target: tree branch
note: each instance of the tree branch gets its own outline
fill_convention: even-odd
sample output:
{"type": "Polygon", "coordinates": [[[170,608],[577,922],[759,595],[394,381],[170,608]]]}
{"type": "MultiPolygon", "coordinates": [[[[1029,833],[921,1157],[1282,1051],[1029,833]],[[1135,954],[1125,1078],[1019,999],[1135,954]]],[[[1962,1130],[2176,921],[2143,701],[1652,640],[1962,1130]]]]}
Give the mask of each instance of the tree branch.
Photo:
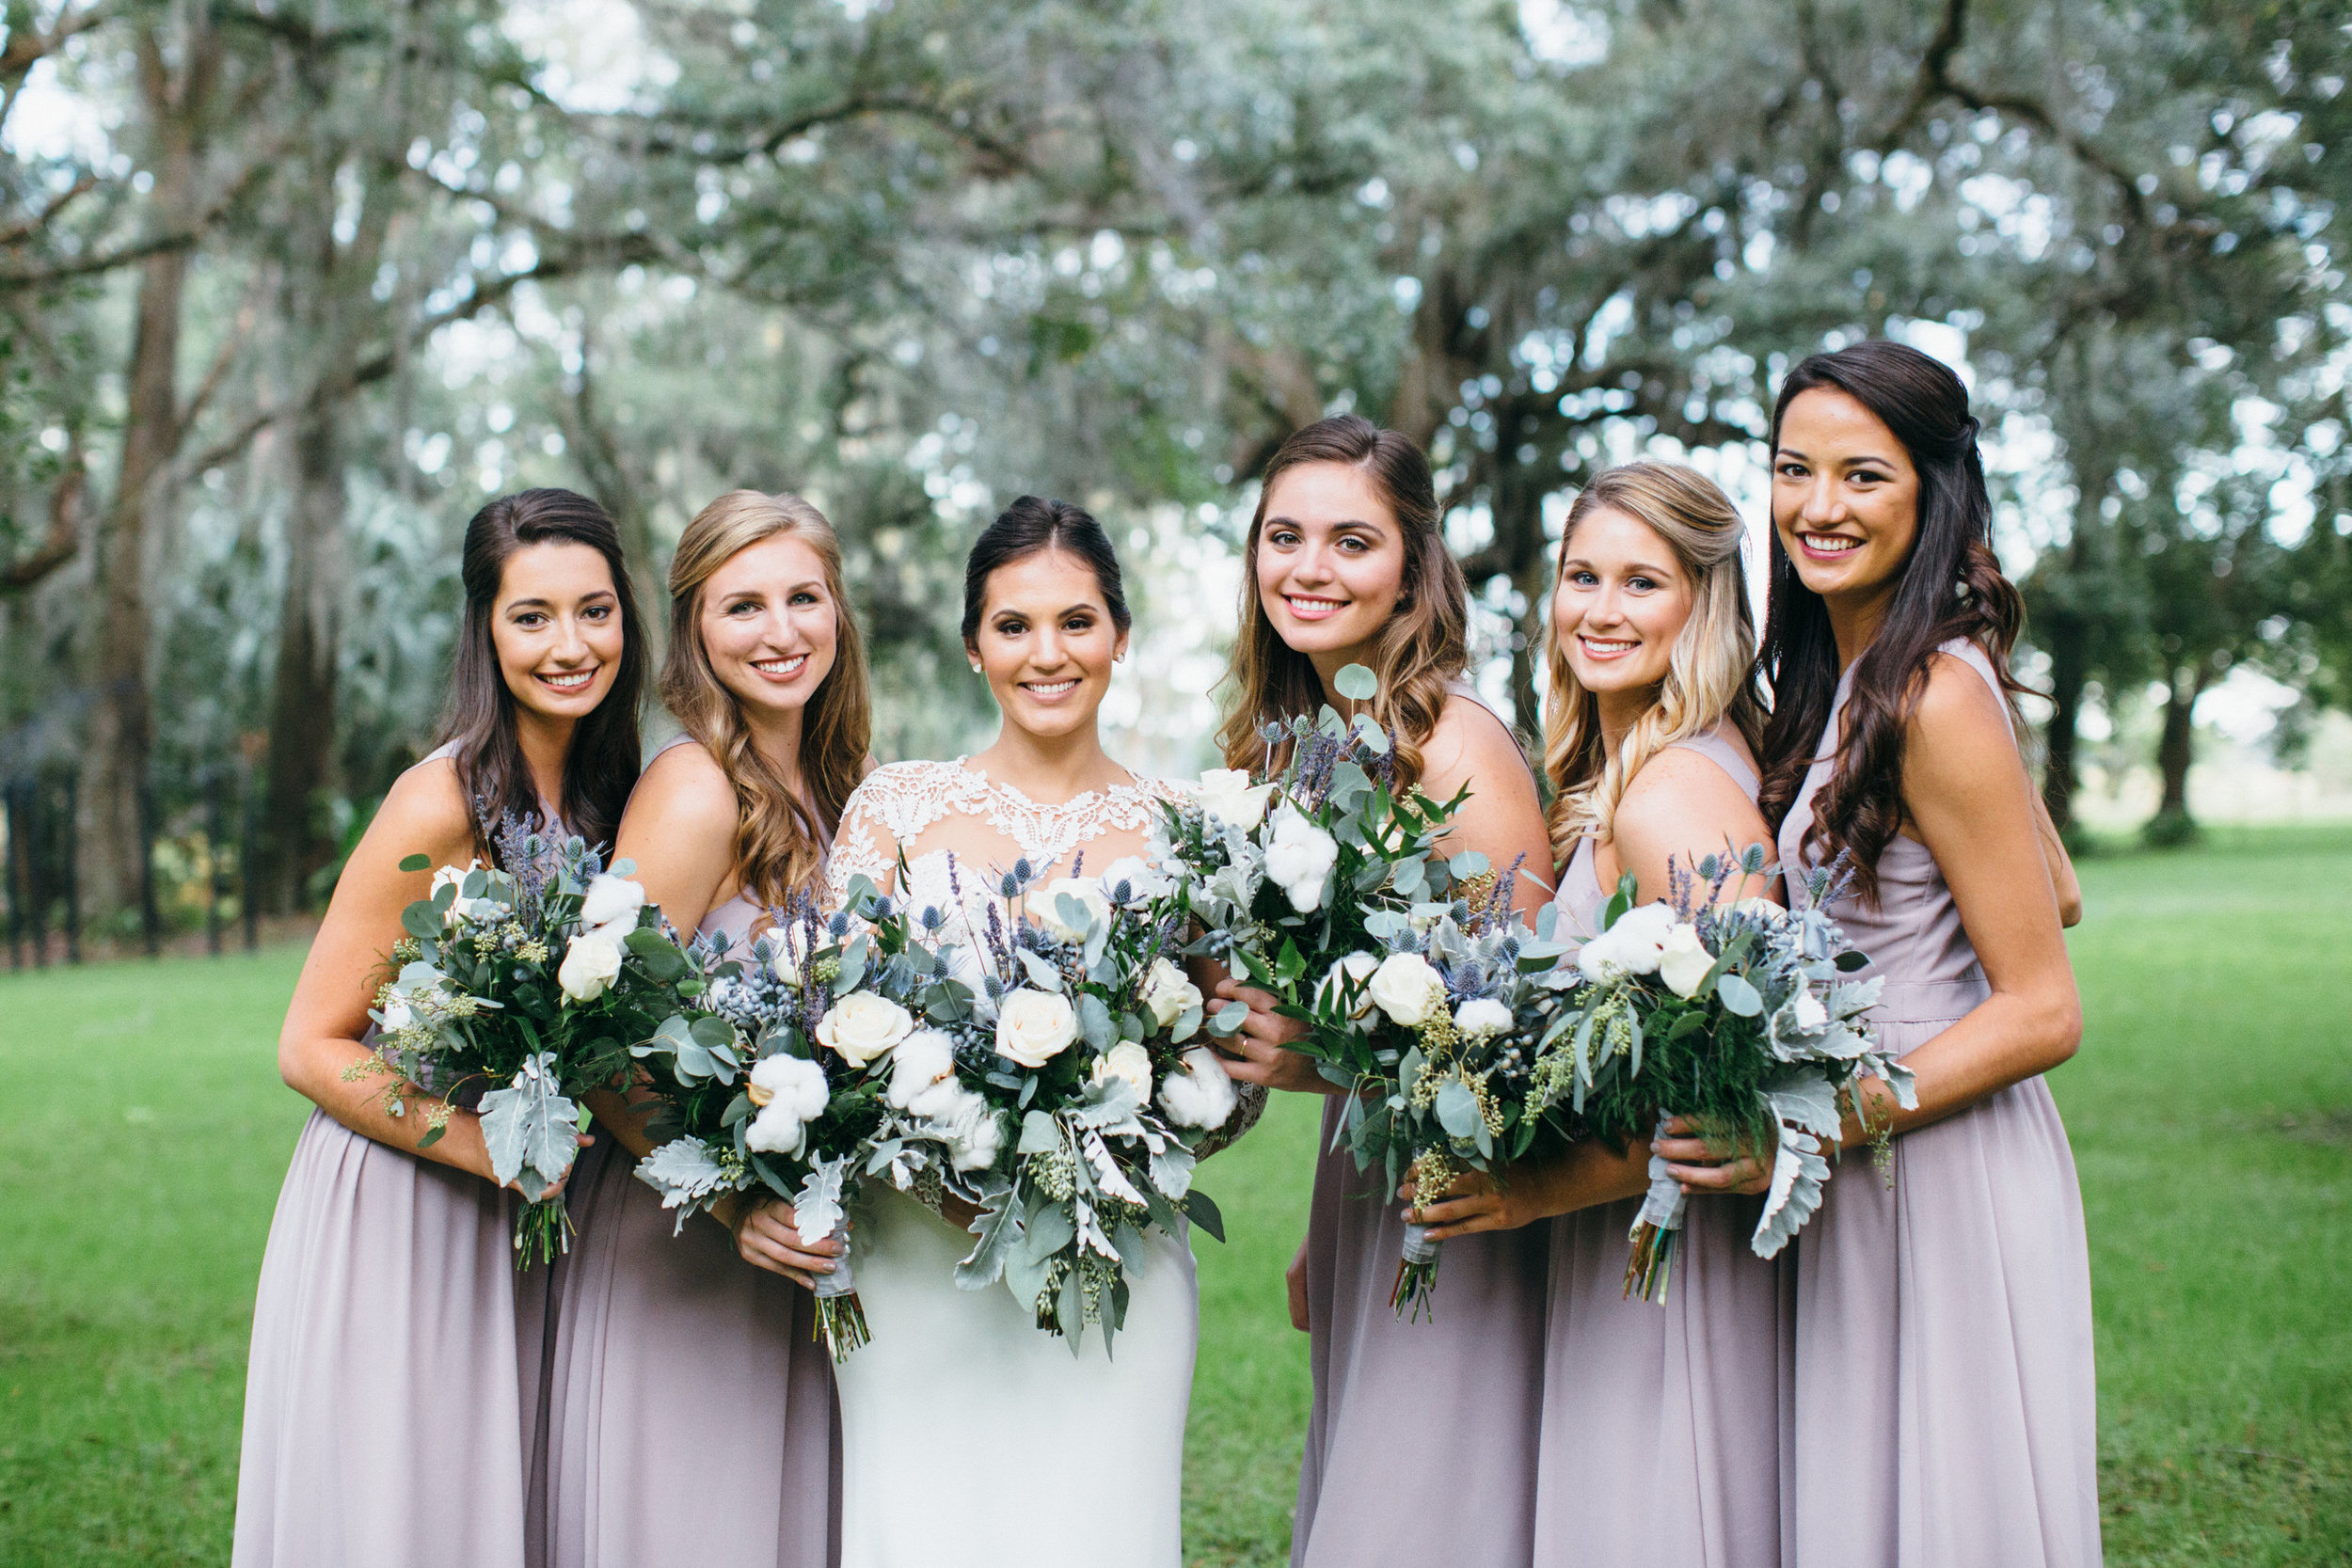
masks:
{"type": "Polygon", "coordinates": [[[71,562],[78,552],[80,539],[79,517],[87,474],[78,429],[70,439],[63,468],[51,497],[48,527],[42,544],[34,551],[0,565],[0,594],[19,593],[31,588],[71,562]]]}

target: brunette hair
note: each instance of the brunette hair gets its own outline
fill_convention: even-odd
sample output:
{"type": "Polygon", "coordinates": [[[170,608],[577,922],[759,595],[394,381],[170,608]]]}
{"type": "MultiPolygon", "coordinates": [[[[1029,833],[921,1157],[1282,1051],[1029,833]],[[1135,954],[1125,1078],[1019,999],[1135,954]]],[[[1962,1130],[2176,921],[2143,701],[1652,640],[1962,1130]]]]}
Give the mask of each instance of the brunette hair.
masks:
{"type": "MultiPolygon", "coordinates": [[[[1878,898],[1877,861],[1902,823],[1900,786],[1905,728],[1924,690],[1931,657],[1945,643],[1963,638],[1974,642],[1989,658],[2017,723],[2012,693],[2026,689],[2010,674],[2009,657],[2025,621],[2021,594],[2001,573],[1991,544],[1991,507],[1965,388],[1952,370],[1915,349],[1888,341],[1870,341],[1804,359],[1783,383],[1771,421],[1773,452],[1787,411],[1796,397],[1816,388],[1841,390],[1867,408],[1900,440],[1919,478],[1916,531],[1883,624],[1853,662],[1830,777],[1818,794],[1804,846],[1824,857],[1848,851],[1857,890],[1868,903],[1878,898]]],[[[1837,651],[1825,604],[1801,581],[1774,524],[1772,537],[1768,618],[1758,662],[1772,690],[1772,712],[1765,733],[1760,807],[1775,826],[1787,816],[1822,741],[1839,682],[1837,651]]]]}
{"type": "Polygon", "coordinates": [[[1553,629],[1547,626],[1549,688],[1544,766],[1555,795],[1547,816],[1555,859],[1565,861],[1586,832],[1608,839],[1622,794],[1647,761],[1675,743],[1710,733],[1727,718],[1753,750],[1760,745],[1766,717],[1755,677],[1755,628],[1746,591],[1742,556],[1743,526],[1730,500],[1714,483],[1687,466],[1645,461],[1605,470],[1583,489],[1567,513],[1555,568],[1563,573],[1578,527],[1596,511],[1615,510],[1647,526],[1665,545],[1693,586],[1690,615],[1674,642],[1661,690],[1613,753],[1606,750],[1595,695],[1581,686],[1553,629]]]}
{"type": "Polygon", "coordinates": [[[965,571],[961,635],[967,646],[973,642],[984,611],[986,584],[993,571],[1047,550],[1059,549],[1075,556],[1092,571],[1113,625],[1122,636],[1131,628],[1132,616],[1124,596],[1121,570],[1111,543],[1099,522],[1088,512],[1071,503],[1025,495],[1018,498],[983,531],[969,553],[965,571]]]}
{"type": "Polygon", "coordinates": [[[474,820],[476,847],[493,863],[501,817],[541,818],[546,813],[520,745],[514,695],[505,684],[494,641],[495,610],[507,563],[520,549],[545,543],[582,544],[604,556],[625,633],[618,669],[604,700],[575,726],[564,762],[558,809],[564,829],[594,845],[609,846],[641,768],[639,711],[649,662],[618,531],[603,509],[588,498],[561,488],[536,488],[492,499],[474,515],[466,528],[460,562],[465,608],[437,744],[453,745],[457,780],[474,820]]]}
{"type": "Polygon", "coordinates": [[[1400,595],[1372,659],[1379,688],[1371,711],[1394,738],[1398,785],[1417,783],[1422,766],[1421,748],[1439,721],[1451,686],[1467,669],[1467,585],[1459,566],[1445,546],[1430,468],[1422,450],[1407,436],[1350,413],[1316,421],[1286,438],[1266,466],[1248,541],[1240,597],[1240,626],[1225,677],[1235,697],[1216,737],[1228,768],[1248,768],[1266,760],[1258,729],[1266,721],[1313,716],[1327,699],[1312,662],[1282,641],[1265,611],[1258,590],[1256,567],[1269,499],[1281,473],[1311,463],[1338,463],[1362,469],[1398,523],[1406,554],[1400,595]]]}
{"type": "Polygon", "coordinates": [[[732,786],[739,809],[733,853],[739,885],[755,902],[772,910],[815,879],[822,852],[821,841],[837,829],[844,805],[859,781],[871,740],[870,692],[860,630],[846,596],[838,536],[820,510],[801,497],[739,489],[721,496],[703,508],[680,535],[669,577],[672,608],[668,652],[660,686],[663,702],[684,729],[717,762],[732,786]],[[760,752],[738,698],[719,681],[701,636],[699,621],[707,581],[723,563],[744,548],[779,534],[802,538],[818,558],[836,615],[835,660],[803,713],[799,760],[806,804],[760,752]]]}

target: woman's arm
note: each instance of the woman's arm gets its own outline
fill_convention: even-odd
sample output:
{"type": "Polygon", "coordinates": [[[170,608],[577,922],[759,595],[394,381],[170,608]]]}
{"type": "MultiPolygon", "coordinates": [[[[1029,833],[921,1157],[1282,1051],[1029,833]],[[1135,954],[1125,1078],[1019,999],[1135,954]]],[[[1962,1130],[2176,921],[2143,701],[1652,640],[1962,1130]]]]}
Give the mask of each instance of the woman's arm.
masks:
{"type": "Polygon", "coordinates": [[[346,1128],[395,1148],[495,1180],[476,1115],[453,1111],[442,1137],[426,1148],[416,1148],[436,1100],[414,1092],[406,1096],[406,1114],[395,1118],[384,1108],[385,1077],[379,1072],[353,1072],[372,1055],[360,1043],[378,985],[391,976],[387,956],[403,935],[401,911],[430,892],[432,871],[402,872],[401,861],[423,853],[434,865],[467,863],[475,848],[471,824],[452,762],[437,759],[410,768],[397,780],[338,879],[326,918],[311,944],[281,1029],[278,1060],[282,1079],[346,1128]]]}
{"type": "Polygon", "coordinates": [[[2081,1037],[2080,1006],[2034,805],[2035,793],[2011,736],[2005,709],[1978,673],[1952,656],[1939,655],[1906,737],[1902,794],[1907,825],[1934,856],[1989,984],[1991,994],[1966,1016],[1902,1058],[1915,1076],[1918,1107],[1903,1111],[1882,1082],[1867,1079],[1862,1087],[1869,1127],[1850,1115],[1845,1142],[1866,1140],[1869,1128],[1891,1126],[1899,1133],[1931,1124],[2071,1058],[2081,1037]]]}
{"type": "Polygon", "coordinates": [[[2037,831],[2056,897],[2061,926],[2069,929],[2080,923],[2083,911],[2080,888],[2064,841],[2049,814],[2046,802],[2038,791],[2032,796],[2037,831]]]}

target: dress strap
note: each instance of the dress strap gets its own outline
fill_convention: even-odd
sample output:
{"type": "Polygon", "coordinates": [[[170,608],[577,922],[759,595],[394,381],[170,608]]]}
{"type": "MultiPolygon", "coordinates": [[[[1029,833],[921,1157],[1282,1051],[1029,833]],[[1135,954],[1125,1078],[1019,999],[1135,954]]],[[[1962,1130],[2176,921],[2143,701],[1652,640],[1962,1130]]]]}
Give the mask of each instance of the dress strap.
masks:
{"type": "Polygon", "coordinates": [[[1729,724],[1727,721],[1712,731],[1674,742],[1667,749],[1686,749],[1704,756],[1729,775],[1753,802],[1758,796],[1760,785],[1758,777],[1753,768],[1724,733],[1729,724]]]}

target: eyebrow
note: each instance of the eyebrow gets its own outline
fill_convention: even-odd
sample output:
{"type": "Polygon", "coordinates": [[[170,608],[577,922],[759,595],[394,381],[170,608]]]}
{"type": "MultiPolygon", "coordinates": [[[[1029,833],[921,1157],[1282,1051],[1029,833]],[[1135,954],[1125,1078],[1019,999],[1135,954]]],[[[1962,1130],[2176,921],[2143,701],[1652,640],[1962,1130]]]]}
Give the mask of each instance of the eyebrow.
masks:
{"type": "MultiPolygon", "coordinates": [[[[543,597],[534,596],[512,601],[505,607],[508,612],[523,609],[534,609],[550,610],[556,608],[555,602],[543,597]]],[[[585,603],[593,600],[616,598],[615,591],[609,589],[597,589],[580,596],[580,602],[585,603]]]]}
{"type": "MultiPolygon", "coordinates": [[[[1896,466],[1891,458],[1866,453],[1848,459],[1848,467],[1868,464],[1888,467],[1896,466]]],[[[1790,457],[1808,462],[1812,461],[1806,454],[1793,448],[1783,446],[1776,450],[1776,457],[1790,457]]]]}
{"type": "MultiPolygon", "coordinates": [[[[1661,577],[1672,575],[1673,568],[1635,561],[1625,567],[1626,573],[1661,577]]],[[[1586,557],[1576,556],[1565,558],[1561,564],[1561,569],[1565,571],[1579,566],[1591,567],[1592,563],[1586,557]]]]}
{"type": "MultiPolygon", "coordinates": [[[[1096,599],[1074,603],[1057,613],[1062,617],[1080,611],[1086,611],[1107,614],[1107,607],[1096,599]]],[[[1040,618],[1022,607],[1009,605],[996,607],[991,613],[991,619],[1012,614],[1027,618],[1040,618]]]]}
{"type": "MultiPolygon", "coordinates": [[[[812,578],[789,585],[782,592],[787,595],[809,590],[822,590],[824,586],[823,580],[812,578]]],[[[755,587],[745,587],[720,594],[716,596],[722,599],[735,599],[762,595],[765,590],[755,587]]]]}
{"type": "MultiPolygon", "coordinates": [[[[1359,530],[1374,532],[1383,531],[1383,525],[1372,520],[1349,518],[1332,522],[1326,526],[1335,531],[1347,530],[1359,530]]],[[[1301,528],[1308,526],[1296,519],[1283,515],[1267,517],[1263,526],[1269,528],[1279,526],[1301,528]]]]}

